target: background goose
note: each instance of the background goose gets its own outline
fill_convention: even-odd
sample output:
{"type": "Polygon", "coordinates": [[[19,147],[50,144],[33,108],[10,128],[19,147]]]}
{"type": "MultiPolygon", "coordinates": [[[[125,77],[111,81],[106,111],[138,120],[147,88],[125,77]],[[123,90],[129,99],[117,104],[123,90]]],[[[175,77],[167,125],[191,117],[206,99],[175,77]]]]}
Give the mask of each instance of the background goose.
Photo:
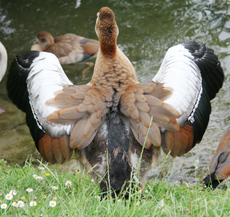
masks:
{"type": "Polygon", "coordinates": [[[142,187],[147,173],[155,164],[159,155],[160,148],[174,157],[181,156],[189,151],[196,143],[200,142],[207,126],[211,109],[210,100],[214,98],[216,94],[222,86],[224,75],[217,57],[212,50],[194,42],[190,42],[171,47],[167,52],[160,68],[152,82],[139,83],[137,79],[135,69],[129,60],[117,46],[118,27],[115,21],[115,15],[111,9],[104,7],[98,12],[95,29],[100,43],[92,79],[87,85],[76,86],[68,79],[55,56],[48,53],[31,51],[21,56],[17,56],[11,66],[7,83],[8,95],[19,108],[26,113],[27,124],[37,147],[44,159],[52,163],[58,162],[63,163],[66,159],[69,160],[74,149],[79,155],[79,159],[92,174],[95,180],[99,179],[101,189],[106,192],[109,186],[118,194],[122,188],[128,188],[130,179],[134,180],[142,187]],[[140,176],[137,178],[140,158],[143,149],[143,153],[140,168],[140,176]]]}
{"type": "MultiPolygon", "coordinates": [[[[99,47],[99,43],[97,40],[89,39],[84,37],[69,33],[64,35],[59,36],[55,38],[48,32],[44,31],[37,33],[37,39],[34,43],[31,48],[31,50],[44,51],[52,53],[56,55],[59,60],[61,64],[71,64],[84,61],[96,56],[99,47]]],[[[84,70],[84,72],[89,69],[89,67],[92,67],[93,63],[83,62],[90,65],[88,68],[84,70]]]]}
{"type": "Polygon", "coordinates": [[[230,127],[229,127],[223,136],[220,142],[214,155],[211,160],[209,167],[209,174],[208,176],[204,178],[204,183],[207,187],[212,186],[214,189],[223,181],[230,175],[230,131],[230,127]]]}

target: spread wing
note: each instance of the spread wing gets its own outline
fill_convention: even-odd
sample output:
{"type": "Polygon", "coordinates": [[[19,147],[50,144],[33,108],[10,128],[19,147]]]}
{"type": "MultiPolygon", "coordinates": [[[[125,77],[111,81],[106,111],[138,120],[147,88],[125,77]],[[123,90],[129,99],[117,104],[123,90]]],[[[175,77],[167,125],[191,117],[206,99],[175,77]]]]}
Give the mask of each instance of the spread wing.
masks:
{"type": "Polygon", "coordinates": [[[104,97],[100,94],[98,90],[94,89],[87,85],[77,86],[73,85],[71,81],[66,76],[57,58],[52,53],[34,51],[30,51],[23,55],[16,57],[11,66],[7,82],[8,95],[11,99],[22,111],[26,112],[27,123],[30,129],[33,138],[37,147],[44,159],[52,163],[58,162],[63,163],[65,159],[69,160],[72,153],[72,149],[78,148],[79,149],[83,148],[90,144],[96,134],[99,127],[108,110],[104,97]]]}
{"type": "Polygon", "coordinates": [[[222,86],[224,78],[224,74],[217,56],[215,55],[213,50],[208,48],[204,45],[200,45],[195,42],[190,42],[182,44],[170,48],[167,52],[159,70],[155,77],[153,79],[154,82],[163,83],[165,87],[169,87],[173,90],[171,96],[167,99],[164,102],[174,107],[179,112],[180,116],[177,120],[180,126],[180,130],[177,133],[164,128],[165,130],[162,135],[162,147],[165,153],[171,152],[173,157],[182,155],[190,150],[196,143],[200,142],[207,127],[211,110],[210,100],[214,98],[216,94],[222,86]]]}

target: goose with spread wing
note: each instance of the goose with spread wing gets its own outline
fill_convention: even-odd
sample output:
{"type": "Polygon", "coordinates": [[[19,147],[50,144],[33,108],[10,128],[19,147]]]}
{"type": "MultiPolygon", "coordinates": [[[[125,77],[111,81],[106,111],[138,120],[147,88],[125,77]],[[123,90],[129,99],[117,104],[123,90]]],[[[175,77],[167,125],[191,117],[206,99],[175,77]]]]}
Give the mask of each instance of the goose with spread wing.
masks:
{"type": "Polygon", "coordinates": [[[7,84],[8,94],[11,99],[20,109],[26,113],[26,120],[37,148],[45,160],[51,163],[61,163],[71,158],[73,150],[78,153],[79,159],[91,173],[95,180],[99,182],[102,190],[106,193],[109,189],[118,194],[121,190],[125,190],[132,186],[129,181],[133,181],[142,188],[147,172],[156,164],[161,147],[166,154],[170,153],[174,157],[183,155],[193,148],[196,144],[200,142],[208,124],[211,108],[210,102],[222,86],[224,75],[219,61],[213,50],[193,42],[189,42],[171,47],[166,54],[158,72],[152,81],[144,83],[138,82],[135,70],[131,62],[117,46],[117,38],[119,32],[114,13],[109,7],[102,7],[98,13],[95,28],[100,44],[91,81],[85,85],[75,85],[68,79],[55,56],[45,52],[31,51],[16,57],[11,66],[7,84]]]}

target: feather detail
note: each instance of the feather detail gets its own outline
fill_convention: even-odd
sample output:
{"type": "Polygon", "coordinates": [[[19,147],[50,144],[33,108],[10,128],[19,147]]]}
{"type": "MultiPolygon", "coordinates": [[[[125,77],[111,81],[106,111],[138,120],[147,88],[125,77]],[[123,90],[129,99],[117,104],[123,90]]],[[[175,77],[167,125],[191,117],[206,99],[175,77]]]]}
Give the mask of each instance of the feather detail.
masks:
{"type": "Polygon", "coordinates": [[[52,136],[51,138],[48,134],[44,134],[44,135],[39,141],[39,150],[41,154],[44,159],[52,164],[56,163],[57,162],[53,153],[52,148],[52,144],[51,146],[52,140],[52,136]]]}
{"type": "Polygon", "coordinates": [[[172,157],[181,156],[191,150],[193,146],[193,141],[194,139],[193,134],[193,130],[191,126],[187,124],[177,132],[165,131],[162,136],[162,148],[163,150],[167,155],[170,151],[170,153],[172,157]]]}
{"type": "Polygon", "coordinates": [[[73,151],[74,150],[70,149],[69,142],[69,137],[68,135],[64,135],[58,139],[59,141],[59,147],[62,154],[65,159],[69,161],[72,155],[73,151]]]}
{"type": "Polygon", "coordinates": [[[85,126],[86,122],[87,122],[87,118],[82,118],[84,119],[81,119],[77,122],[73,128],[72,133],[71,131],[70,142],[70,147],[73,149],[78,148],[84,141],[85,140],[84,135],[84,128],[81,126],[85,126]]]}
{"type": "Polygon", "coordinates": [[[171,94],[171,90],[163,87],[163,85],[151,82],[147,83],[137,84],[127,89],[127,90],[121,97],[121,105],[120,109],[121,113],[128,117],[130,122],[132,131],[136,139],[143,145],[147,134],[147,130],[150,126],[150,128],[145,148],[150,148],[152,143],[155,147],[160,147],[161,143],[161,136],[159,128],[160,127],[163,129],[171,131],[176,131],[181,130],[176,120],[180,115],[178,111],[170,105],[164,102],[159,98],[167,98],[171,94]],[[153,121],[151,124],[151,115],[153,117],[153,121]]]}
{"type": "Polygon", "coordinates": [[[59,140],[55,138],[51,139],[51,146],[53,154],[57,162],[60,164],[64,163],[65,159],[62,155],[59,145],[59,140]]]}

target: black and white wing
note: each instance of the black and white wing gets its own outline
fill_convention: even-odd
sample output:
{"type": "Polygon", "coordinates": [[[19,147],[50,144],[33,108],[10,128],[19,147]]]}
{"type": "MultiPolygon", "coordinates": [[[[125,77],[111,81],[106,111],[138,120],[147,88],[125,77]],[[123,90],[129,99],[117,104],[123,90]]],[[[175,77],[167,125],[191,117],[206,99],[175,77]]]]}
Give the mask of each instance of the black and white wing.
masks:
{"type": "Polygon", "coordinates": [[[170,150],[173,157],[182,155],[190,150],[196,143],[200,142],[207,127],[211,110],[210,100],[214,98],[216,94],[222,86],[224,78],[224,74],[217,56],[215,55],[213,50],[208,48],[204,45],[200,45],[195,42],[189,42],[187,43],[181,44],[171,47],[166,54],[160,68],[153,81],[159,83],[163,83],[165,87],[169,87],[172,88],[172,95],[165,102],[173,106],[180,113],[180,117],[177,120],[181,128],[180,132],[174,132],[164,131],[162,134],[162,148],[167,154],[170,150]]]}

